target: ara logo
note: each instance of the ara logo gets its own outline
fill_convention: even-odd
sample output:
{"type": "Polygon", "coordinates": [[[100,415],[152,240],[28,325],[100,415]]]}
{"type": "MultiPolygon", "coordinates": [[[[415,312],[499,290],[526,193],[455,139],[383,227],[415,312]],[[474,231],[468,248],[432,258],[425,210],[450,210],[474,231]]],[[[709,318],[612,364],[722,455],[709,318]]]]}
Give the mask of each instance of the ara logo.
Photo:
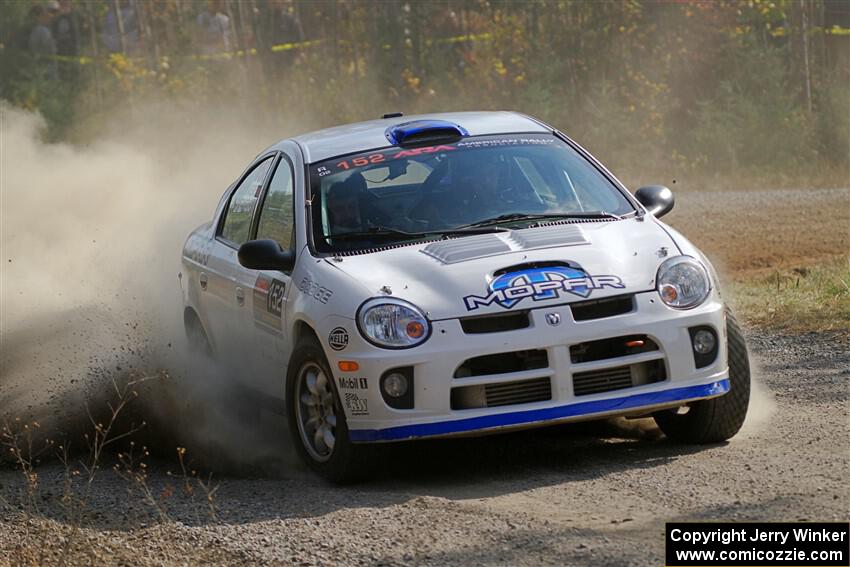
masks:
{"type": "Polygon", "coordinates": [[[499,276],[490,283],[487,295],[482,296],[472,295],[466,296],[464,300],[467,310],[474,310],[480,307],[497,304],[509,310],[530,296],[533,301],[539,301],[558,298],[566,292],[584,298],[589,297],[593,290],[606,288],[623,289],[624,285],[619,277],[611,275],[590,275],[579,268],[564,266],[549,266],[551,267],[534,268],[507,273],[499,276]]]}

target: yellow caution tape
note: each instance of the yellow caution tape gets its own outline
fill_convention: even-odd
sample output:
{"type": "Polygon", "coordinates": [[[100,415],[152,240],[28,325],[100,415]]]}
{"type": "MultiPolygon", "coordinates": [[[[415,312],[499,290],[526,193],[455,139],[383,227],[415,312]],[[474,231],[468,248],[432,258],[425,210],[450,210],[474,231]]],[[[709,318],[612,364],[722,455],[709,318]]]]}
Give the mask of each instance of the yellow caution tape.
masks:
{"type": "Polygon", "coordinates": [[[828,35],[850,36],[850,28],[842,28],[836,25],[831,28],[824,29],[824,33],[828,35]]]}
{"type": "Polygon", "coordinates": [[[274,45],[271,48],[271,52],[277,52],[286,51],[294,49],[298,49],[311,46],[320,43],[324,40],[311,40],[307,41],[295,43],[289,43],[274,45]]]}
{"type": "Polygon", "coordinates": [[[492,34],[488,32],[484,33],[478,34],[467,34],[453,37],[441,38],[434,40],[429,40],[425,43],[429,45],[432,41],[439,44],[442,43],[455,43],[481,41],[488,41],[492,39],[492,34]]]}
{"type": "MultiPolygon", "coordinates": [[[[475,34],[466,34],[450,37],[426,40],[426,45],[441,44],[452,44],[470,42],[489,41],[493,39],[493,34],[489,32],[475,34]]],[[[260,52],[255,48],[240,50],[202,55],[185,56],[194,60],[226,60],[247,55],[256,55],[260,52]]],[[[310,47],[325,41],[320,39],[300,42],[294,42],[272,45],[269,51],[276,53],[310,47]]],[[[84,65],[94,63],[97,59],[87,56],[42,56],[47,59],[84,65]]],[[[825,34],[839,36],[850,36],[850,28],[844,28],[837,26],[829,28],[813,28],[814,31],[821,31],[825,34]]],[[[778,37],[784,36],[787,32],[784,27],[779,27],[770,31],[771,35],[778,37]]],[[[380,47],[388,51],[394,47],[390,44],[384,44],[380,47]]],[[[126,59],[141,61],[145,59],[137,57],[126,59]]],[[[340,43],[350,43],[341,39],[340,43]]],[[[103,63],[108,58],[100,58],[103,63]]]]}
{"type": "MultiPolygon", "coordinates": [[[[836,25],[829,28],[812,27],[810,32],[817,33],[822,33],[826,35],[843,36],[850,36],[850,28],[844,28],[836,25]]],[[[768,32],[774,37],[784,37],[788,35],[788,30],[784,27],[776,27],[768,32]]]]}

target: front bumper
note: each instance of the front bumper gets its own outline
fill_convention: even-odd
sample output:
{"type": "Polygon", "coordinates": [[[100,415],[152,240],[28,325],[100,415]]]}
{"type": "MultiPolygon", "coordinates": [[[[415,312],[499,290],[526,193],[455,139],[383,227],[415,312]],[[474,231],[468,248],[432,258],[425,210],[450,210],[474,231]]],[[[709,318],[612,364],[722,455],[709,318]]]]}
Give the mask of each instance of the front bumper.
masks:
{"type": "MultiPolygon", "coordinates": [[[[729,391],[724,306],[715,293],[704,305],[689,311],[675,311],[662,304],[655,292],[634,294],[634,308],[630,313],[586,321],[575,321],[569,304],[530,310],[528,328],[480,334],[465,333],[458,318],[433,322],[432,334],[427,343],[409,350],[391,351],[374,347],[361,338],[356,329],[349,333],[351,340],[343,352],[326,349],[346,414],[352,442],[374,442],[474,434],[623,415],[636,415],[722,395],[729,391]],[[552,395],[545,401],[453,410],[452,390],[472,386],[500,385],[548,379],[552,395]],[[576,393],[576,374],[596,371],[601,372],[647,363],[663,366],[663,380],[597,393],[576,393]],[[469,359],[486,355],[527,350],[546,351],[546,367],[500,372],[457,378],[454,372],[469,359]],[[659,350],[584,362],[572,362],[570,345],[630,335],[644,335],[656,343],[659,350]],[[393,409],[386,404],[379,389],[379,377],[388,370],[401,367],[413,367],[414,409],[393,409]],[[710,365],[697,369],[688,328],[707,326],[717,331],[718,355],[710,365]],[[340,372],[338,361],[357,361],[360,370],[354,372],[340,372]],[[547,323],[546,315],[558,313],[561,322],[556,327],[547,323]]],[[[334,326],[350,326],[352,321],[333,317],[328,323],[334,326]]]]}
{"type": "Polygon", "coordinates": [[[396,426],[382,429],[359,429],[349,431],[352,442],[367,442],[390,441],[430,437],[445,437],[473,433],[482,433],[542,426],[601,418],[606,416],[627,415],[639,409],[641,413],[671,407],[677,407],[685,403],[722,395],[729,391],[729,379],[725,378],[707,384],[648,392],[626,396],[509,413],[497,413],[471,418],[448,421],[396,426]]]}

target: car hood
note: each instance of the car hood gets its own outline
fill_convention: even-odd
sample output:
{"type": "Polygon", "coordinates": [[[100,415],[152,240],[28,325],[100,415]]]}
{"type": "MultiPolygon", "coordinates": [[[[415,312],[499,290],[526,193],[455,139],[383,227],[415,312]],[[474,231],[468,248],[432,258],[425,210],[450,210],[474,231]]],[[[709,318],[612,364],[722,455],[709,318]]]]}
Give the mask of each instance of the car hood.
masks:
{"type": "Polygon", "coordinates": [[[388,295],[411,302],[424,310],[431,320],[498,313],[639,292],[653,289],[657,268],[666,256],[677,254],[674,241],[652,216],[624,220],[565,224],[448,239],[429,243],[395,247],[364,254],[348,256],[333,262],[335,266],[366,286],[374,296],[388,295]]]}

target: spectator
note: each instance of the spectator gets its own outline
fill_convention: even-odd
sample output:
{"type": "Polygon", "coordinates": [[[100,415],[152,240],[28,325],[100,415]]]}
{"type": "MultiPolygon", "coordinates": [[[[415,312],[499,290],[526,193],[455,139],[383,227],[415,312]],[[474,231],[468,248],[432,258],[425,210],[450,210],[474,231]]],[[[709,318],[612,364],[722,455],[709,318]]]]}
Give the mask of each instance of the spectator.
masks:
{"type": "Polygon", "coordinates": [[[205,55],[213,55],[231,51],[231,38],[230,19],[226,14],[221,0],[209,0],[204,11],[200,13],[197,19],[198,33],[198,42],[200,46],[201,53],[205,55]]]}
{"type": "Polygon", "coordinates": [[[37,58],[36,62],[40,70],[50,79],[57,79],[56,61],[54,57],[57,51],[56,44],[50,28],[54,13],[58,10],[58,3],[52,2],[46,6],[34,5],[29,13],[34,23],[28,38],[28,48],[31,54],[37,58]]]}
{"type": "Polygon", "coordinates": [[[108,51],[113,52],[122,52],[125,54],[131,54],[135,53],[138,47],[139,36],[137,15],[135,10],[131,4],[125,1],[119,8],[121,22],[123,25],[123,46],[122,43],[121,30],[118,24],[119,20],[112,5],[111,5],[105,17],[103,31],[103,42],[108,51]]]}
{"type": "Polygon", "coordinates": [[[291,0],[273,0],[271,4],[271,10],[270,26],[271,30],[270,37],[273,45],[302,42],[304,38],[303,28],[291,0]]]}
{"type": "Polygon", "coordinates": [[[44,7],[36,4],[31,6],[27,14],[25,24],[18,30],[13,44],[16,48],[26,52],[30,52],[29,39],[34,27],[38,25],[39,18],[44,7]]]}
{"type": "Polygon", "coordinates": [[[80,17],[73,6],[71,0],[59,0],[58,4],[59,10],[52,24],[52,30],[55,40],[58,55],[75,57],[80,53],[80,17]]]}
{"type": "Polygon", "coordinates": [[[273,51],[275,46],[298,43],[304,41],[304,34],[302,26],[292,2],[288,0],[272,0],[268,5],[268,11],[261,29],[263,36],[263,63],[267,74],[274,83],[285,79],[289,69],[298,59],[300,52],[299,48],[273,51]]]}
{"type": "MultiPolygon", "coordinates": [[[[52,23],[52,31],[56,44],[57,55],[74,59],[80,54],[80,16],[75,10],[70,0],[59,0],[59,11],[52,23]]],[[[62,61],[59,67],[60,77],[66,80],[74,79],[77,75],[78,65],[77,61],[68,60],[62,61]]]]}

